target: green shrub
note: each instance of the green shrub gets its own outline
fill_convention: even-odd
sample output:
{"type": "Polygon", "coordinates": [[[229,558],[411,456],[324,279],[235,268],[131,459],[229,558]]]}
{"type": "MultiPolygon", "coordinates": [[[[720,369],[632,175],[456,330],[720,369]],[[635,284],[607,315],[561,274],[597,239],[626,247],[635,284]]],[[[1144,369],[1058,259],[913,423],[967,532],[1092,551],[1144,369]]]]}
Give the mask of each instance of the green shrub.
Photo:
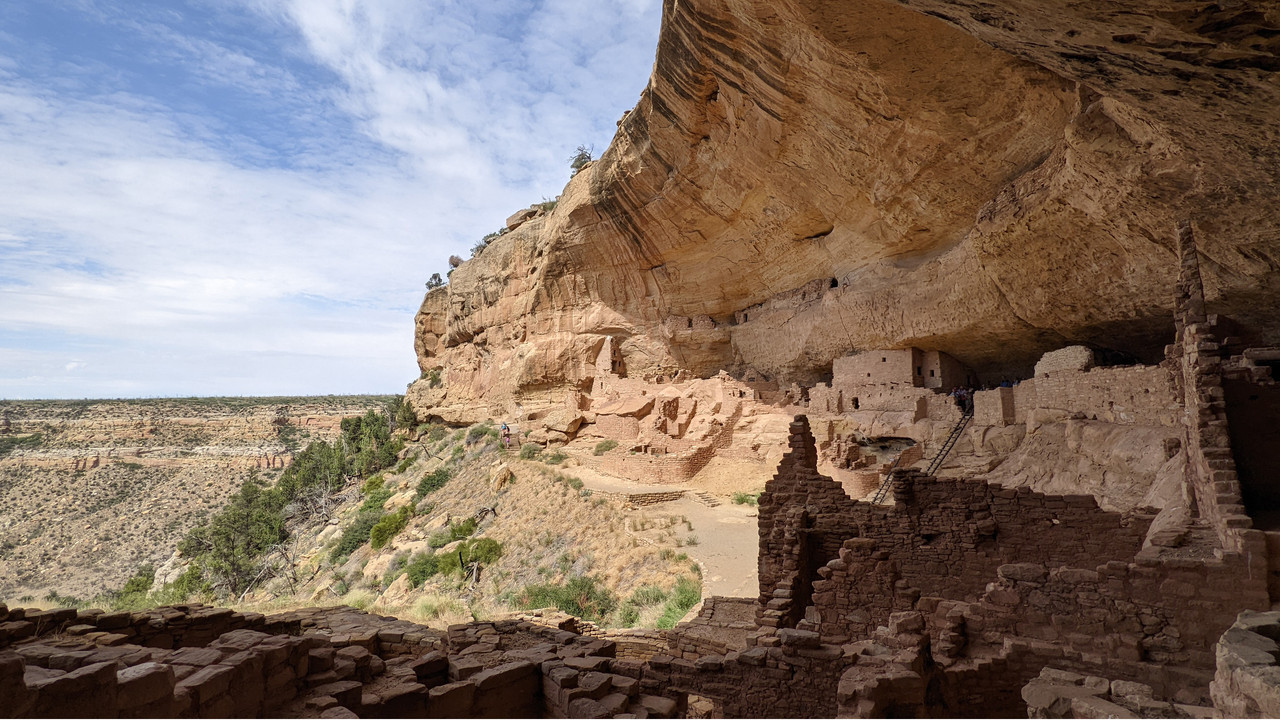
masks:
{"type": "Polygon", "coordinates": [[[184,555],[198,559],[201,564],[230,594],[238,595],[259,575],[261,560],[268,550],[288,537],[283,510],[289,500],[279,487],[267,489],[255,476],[251,476],[230,499],[226,507],[205,524],[189,532],[178,546],[184,555]]]}
{"type": "Polygon", "coordinates": [[[462,543],[453,551],[436,555],[438,573],[460,575],[473,563],[483,566],[488,565],[500,558],[503,553],[503,546],[498,541],[488,538],[476,538],[462,543]]]}
{"type": "Polygon", "coordinates": [[[448,431],[444,425],[438,424],[432,424],[427,431],[426,436],[426,440],[431,443],[435,443],[444,438],[448,431]]]}
{"type": "Polygon", "coordinates": [[[557,465],[564,461],[568,456],[562,452],[558,451],[545,458],[544,462],[549,465],[557,465]]]}
{"type": "Polygon", "coordinates": [[[639,612],[637,608],[630,604],[623,604],[619,610],[618,621],[619,626],[626,628],[634,627],[639,620],[639,612]]]}
{"type": "Polygon", "coordinates": [[[382,489],[384,485],[384,477],[379,473],[369,478],[361,487],[361,494],[366,495],[382,489]]]}
{"type": "Polygon", "coordinates": [[[399,463],[394,471],[395,474],[400,474],[404,472],[414,463],[418,460],[419,454],[416,453],[405,458],[399,463]]]}
{"type": "Polygon", "coordinates": [[[394,464],[399,453],[403,448],[403,440],[391,438],[391,419],[386,415],[370,410],[364,416],[344,418],[340,424],[342,435],[341,443],[348,458],[347,466],[352,473],[363,477],[394,464]]]}
{"type": "Polygon", "coordinates": [[[701,584],[696,578],[682,576],[677,582],[672,594],[667,600],[664,606],[663,612],[655,624],[658,629],[672,629],[701,599],[701,584]]]}
{"type": "Polygon", "coordinates": [[[635,589],[627,602],[633,605],[643,607],[657,604],[666,600],[668,596],[668,592],[655,585],[645,585],[635,589]]]}
{"type": "Polygon", "coordinates": [[[430,493],[445,486],[452,476],[451,470],[446,466],[441,466],[431,473],[424,476],[420,481],[417,487],[415,501],[421,499],[430,493]]]}
{"type": "Polygon", "coordinates": [[[341,489],[346,483],[346,462],[341,443],[330,444],[323,441],[309,443],[306,449],[296,455],[288,467],[282,473],[276,487],[285,498],[290,501],[305,492],[318,487],[330,492],[341,489]]]}
{"type": "Polygon", "coordinates": [[[537,457],[542,452],[542,447],[535,443],[526,443],[521,446],[519,457],[525,460],[531,460],[537,457]]]}
{"type": "Polygon", "coordinates": [[[342,557],[349,555],[370,540],[370,532],[382,519],[385,513],[379,509],[372,511],[363,511],[359,513],[353,523],[344,530],[336,547],[331,551],[330,560],[336,562],[342,557]]]}
{"type": "Polygon", "coordinates": [[[468,518],[461,522],[451,522],[448,527],[432,535],[428,541],[430,547],[435,548],[443,547],[451,542],[469,537],[475,532],[478,524],[474,518],[468,518]]]}
{"type": "Polygon", "coordinates": [[[383,578],[383,588],[388,587],[401,575],[405,573],[405,568],[408,558],[407,553],[402,553],[393,558],[383,578]]]}
{"type": "MultiPolygon", "coordinates": [[[[51,603],[60,608],[87,608],[89,603],[73,596],[66,596],[62,595],[55,590],[51,590],[44,598],[45,601],[51,603]]],[[[141,595],[145,600],[145,592],[141,595]]]]}
{"type": "Polygon", "coordinates": [[[405,572],[408,576],[410,586],[415,589],[421,586],[425,580],[438,573],[438,558],[429,551],[415,554],[405,567],[405,572]]]}
{"type": "Polygon", "coordinates": [[[594,146],[579,145],[574,153],[569,159],[569,164],[571,168],[571,177],[574,176],[589,163],[593,160],[594,146]]]}
{"type": "Polygon", "coordinates": [[[618,443],[614,440],[608,439],[600,442],[594,447],[593,454],[596,456],[600,456],[617,447],[618,443]]]}
{"type": "Polygon", "coordinates": [[[617,598],[597,578],[590,576],[576,576],[561,584],[543,584],[527,586],[512,596],[512,603],[520,609],[530,609],[553,606],[566,613],[595,622],[599,622],[617,607],[617,598]]]}
{"type": "Polygon", "coordinates": [[[471,537],[476,531],[476,527],[477,523],[475,518],[468,518],[460,523],[449,523],[449,535],[454,539],[459,539],[471,537]]]}
{"type": "Polygon", "coordinates": [[[126,594],[131,593],[148,593],[151,589],[154,583],[154,567],[149,563],[140,567],[136,574],[126,582],[121,591],[126,594]]]}
{"type": "Polygon", "coordinates": [[[479,440],[487,435],[494,434],[496,437],[496,430],[490,426],[480,424],[470,428],[465,437],[466,444],[472,444],[479,440]]]}
{"type": "Polygon", "coordinates": [[[755,493],[735,492],[732,497],[733,503],[741,505],[744,504],[752,506],[757,506],[760,493],[755,493]]]}
{"type": "Polygon", "coordinates": [[[394,494],[390,489],[383,487],[379,483],[379,486],[370,492],[366,497],[360,508],[360,512],[381,511],[387,500],[394,494]]]}
{"type": "Polygon", "coordinates": [[[400,508],[397,512],[385,516],[371,528],[369,537],[370,545],[374,550],[378,550],[387,545],[387,543],[406,527],[412,515],[412,509],[407,506],[400,508]]]}
{"type": "Polygon", "coordinates": [[[440,369],[433,369],[423,374],[423,378],[428,380],[428,387],[432,389],[441,387],[443,383],[440,369]]]}
{"type": "Polygon", "coordinates": [[[157,590],[153,590],[150,596],[150,601],[156,605],[164,605],[175,604],[187,601],[191,596],[199,594],[201,595],[209,592],[209,586],[204,577],[202,568],[197,564],[193,563],[187,570],[174,581],[157,590]]]}
{"type": "Polygon", "coordinates": [[[485,565],[491,564],[500,558],[503,554],[503,546],[496,540],[489,538],[475,538],[461,545],[465,562],[478,562],[485,565]]]}
{"type": "Polygon", "coordinates": [[[565,475],[559,475],[558,478],[574,490],[583,490],[583,481],[576,477],[565,475]]]}
{"type": "Polygon", "coordinates": [[[402,428],[409,428],[414,426],[417,422],[417,417],[409,401],[406,398],[398,407],[395,414],[396,424],[402,428]]]}

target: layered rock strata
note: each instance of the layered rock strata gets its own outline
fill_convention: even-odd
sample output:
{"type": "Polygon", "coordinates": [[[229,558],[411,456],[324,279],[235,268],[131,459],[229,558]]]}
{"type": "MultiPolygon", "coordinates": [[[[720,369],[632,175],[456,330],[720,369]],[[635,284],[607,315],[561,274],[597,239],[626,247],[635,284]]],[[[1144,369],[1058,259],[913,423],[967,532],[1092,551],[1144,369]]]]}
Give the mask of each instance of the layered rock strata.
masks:
{"type": "Polygon", "coordinates": [[[732,0],[667,3],[652,79],[602,158],[574,177],[553,211],[520,221],[427,297],[419,314],[416,345],[423,370],[443,369],[443,388],[414,390],[444,416],[473,418],[564,401],[565,392],[589,390],[601,347],[632,377],[760,373],[771,380],[809,384],[829,378],[833,359],[860,349],[916,347],[947,352],[989,379],[1013,372],[1025,376],[1042,352],[1075,342],[1157,360],[1170,335],[1165,320],[1179,263],[1170,227],[1185,216],[1198,222],[1210,309],[1234,315],[1255,340],[1276,340],[1277,225],[1270,207],[1277,196],[1277,35],[1280,19],[1274,6],[1262,2],[1086,4],[950,0],[749,3],[732,0]]]}
{"type": "Polygon", "coordinates": [[[256,474],[268,479],[291,463],[293,452],[313,440],[331,440],[339,435],[342,418],[384,408],[389,397],[331,397],[327,398],[227,398],[78,401],[0,401],[0,483],[0,598],[45,597],[52,591],[64,596],[87,598],[118,587],[147,563],[161,565],[186,531],[220,508],[245,480],[256,474]]]}

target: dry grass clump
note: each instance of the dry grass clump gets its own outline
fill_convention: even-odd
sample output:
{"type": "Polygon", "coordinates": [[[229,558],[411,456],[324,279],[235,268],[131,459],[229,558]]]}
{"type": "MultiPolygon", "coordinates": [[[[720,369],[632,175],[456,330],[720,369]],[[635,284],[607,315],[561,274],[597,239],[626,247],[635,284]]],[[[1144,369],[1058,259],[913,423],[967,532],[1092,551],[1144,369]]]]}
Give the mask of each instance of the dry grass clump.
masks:
{"type": "Polygon", "coordinates": [[[472,616],[470,612],[464,604],[454,597],[432,594],[419,596],[406,613],[397,616],[424,624],[451,624],[470,621],[472,616]]]}

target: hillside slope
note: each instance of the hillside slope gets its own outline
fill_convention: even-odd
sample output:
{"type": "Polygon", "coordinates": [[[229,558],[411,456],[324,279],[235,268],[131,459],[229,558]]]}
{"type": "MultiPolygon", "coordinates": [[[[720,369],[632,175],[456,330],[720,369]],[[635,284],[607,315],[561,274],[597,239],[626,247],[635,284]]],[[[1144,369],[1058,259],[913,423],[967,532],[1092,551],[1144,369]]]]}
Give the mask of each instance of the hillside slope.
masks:
{"type": "Polygon", "coordinates": [[[342,418],[385,406],[390,397],[363,396],[311,398],[212,398],[84,401],[0,401],[0,599],[43,598],[50,592],[84,599],[119,586],[144,563],[162,563],[187,531],[224,505],[228,496],[253,473],[272,478],[289,462],[293,452],[311,440],[333,439],[342,418]]]}
{"type": "MultiPolygon", "coordinates": [[[[636,607],[637,615],[628,619],[619,614],[626,600],[639,590],[666,597],[680,581],[701,588],[701,569],[692,555],[698,528],[666,505],[647,510],[625,509],[617,498],[596,495],[563,466],[566,457],[503,449],[491,425],[450,431],[435,425],[431,434],[405,446],[403,462],[336,496],[341,502],[328,513],[294,517],[289,550],[270,557],[268,578],[244,597],[249,606],[269,608],[297,604],[342,602],[440,625],[551,602],[527,594],[529,586],[594,588],[593,597],[614,599],[586,613],[591,619],[616,625],[640,622],[640,610],[651,624],[662,602],[636,607]],[[373,520],[392,518],[404,512],[404,522],[377,548],[371,540],[373,520]],[[472,551],[488,543],[487,555],[472,551]]],[[[180,572],[181,562],[170,566],[166,581],[180,572]]],[[[742,549],[754,558],[753,546],[742,549]]]]}

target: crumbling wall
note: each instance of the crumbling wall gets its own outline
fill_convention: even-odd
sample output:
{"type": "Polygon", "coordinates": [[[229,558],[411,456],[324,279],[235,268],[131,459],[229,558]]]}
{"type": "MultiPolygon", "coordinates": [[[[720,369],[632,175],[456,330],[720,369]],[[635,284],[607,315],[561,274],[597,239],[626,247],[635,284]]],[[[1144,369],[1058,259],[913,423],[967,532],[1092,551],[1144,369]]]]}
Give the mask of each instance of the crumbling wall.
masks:
{"type": "Polygon", "coordinates": [[[716,717],[836,717],[836,692],[841,673],[856,660],[839,646],[822,642],[816,633],[786,629],[770,637],[770,644],[724,654],[707,656],[691,661],[664,656],[655,656],[644,666],[642,688],[668,688],[683,694],[692,694],[716,699],[716,717]]]}
{"type": "Polygon", "coordinates": [[[1194,494],[1195,511],[1208,520],[1225,548],[1241,551],[1248,533],[1238,532],[1252,527],[1252,521],[1245,511],[1233,453],[1230,442],[1218,342],[1206,308],[1194,233],[1189,221],[1178,226],[1178,246],[1181,265],[1175,301],[1176,342],[1165,350],[1168,358],[1175,367],[1174,381],[1182,406],[1182,421],[1186,431],[1187,474],[1194,494]]]}
{"type": "Polygon", "coordinates": [[[615,643],[517,619],[454,626],[445,633],[404,621],[367,614],[348,608],[312,608],[264,618],[199,606],[174,606],[138,614],[170,627],[192,625],[215,629],[221,622],[247,622],[258,628],[225,631],[204,645],[170,649],[123,643],[120,634],[71,633],[71,622],[112,614],[58,610],[56,625],[48,614],[0,607],[0,620],[40,631],[0,643],[0,716],[7,717],[606,717],[623,714],[672,717],[684,712],[682,693],[651,681],[641,689],[642,664],[615,658],[615,643]]]}
{"type": "Polygon", "coordinates": [[[791,449],[760,498],[760,583],[762,604],[778,598],[779,588],[816,581],[817,577],[794,578],[786,575],[812,566],[814,571],[860,546],[846,547],[849,538],[874,540],[877,550],[890,553],[903,580],[927,595],[960,599],[976,599],[994,576],[998,565],[1015,562],[1038,562],[1053,565],[1093,566],[1103,561],[1131,559],[1141,547],[1151,516],[1100,511],[1091,495],[1049,496],[1023,488],[1007,489],[974,480],[930,478],[915,471],[894,471],[894,506],[883,506],[851,500],[837,483],[817,472],[813,438],[804,415],[792,423],[791,449]],[[788,554],[797,551],[783,543],[790,530],[807,546],[811,557],[787,561],[788,554]],[[804,527],[795,527],[794,509],[804,509],[804,527]]]}

